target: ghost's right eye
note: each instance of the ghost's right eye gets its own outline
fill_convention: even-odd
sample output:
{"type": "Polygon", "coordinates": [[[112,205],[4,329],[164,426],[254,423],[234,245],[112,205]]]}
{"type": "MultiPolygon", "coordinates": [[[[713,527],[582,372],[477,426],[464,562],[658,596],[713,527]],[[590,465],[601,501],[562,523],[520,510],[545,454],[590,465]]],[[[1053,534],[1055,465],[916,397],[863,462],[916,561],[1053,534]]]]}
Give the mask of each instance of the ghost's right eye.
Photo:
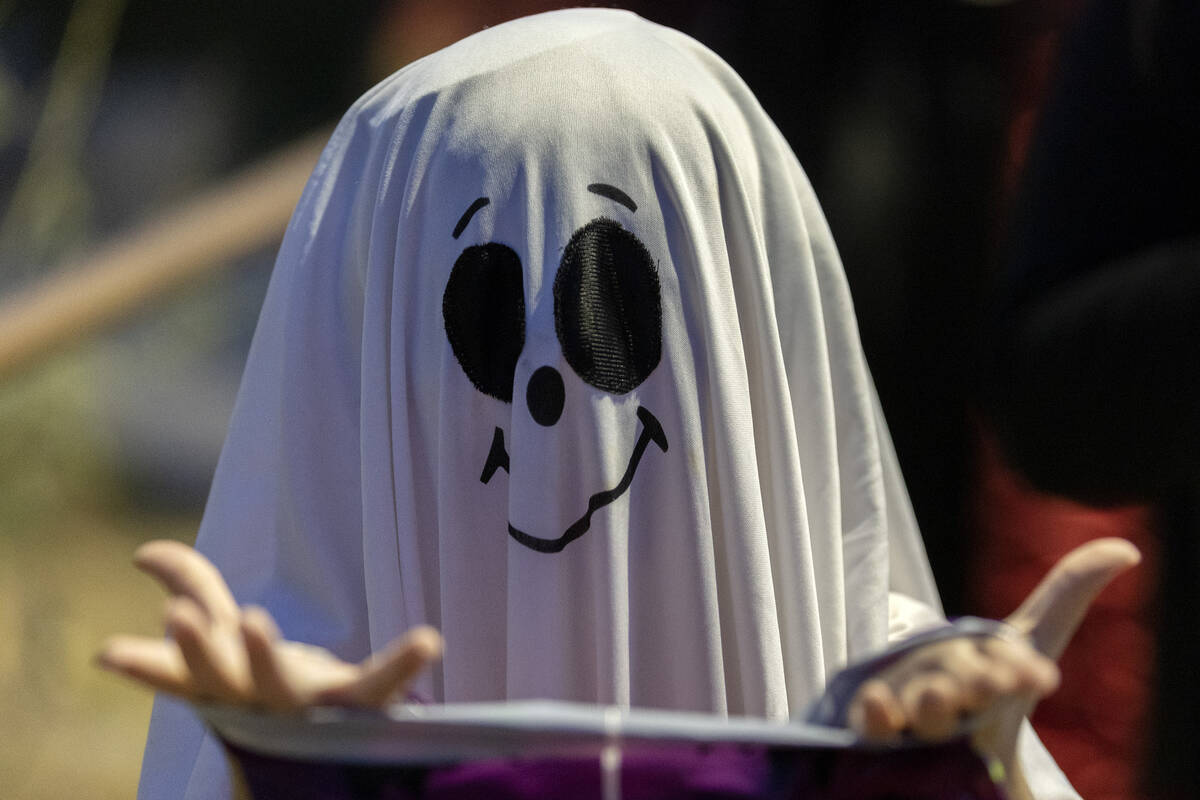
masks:
{"type": "Polygon", "coordinates": [[[457,260],[452,270],[443,295],[443,319],[447,338],[457,360],[470,380],[479,391],[506,402],[511,402],[516,363],[524,345],[525,327],[524,295],[521,260],[514,250],[502,244],[493,242],[466,248],[457,260]]]}

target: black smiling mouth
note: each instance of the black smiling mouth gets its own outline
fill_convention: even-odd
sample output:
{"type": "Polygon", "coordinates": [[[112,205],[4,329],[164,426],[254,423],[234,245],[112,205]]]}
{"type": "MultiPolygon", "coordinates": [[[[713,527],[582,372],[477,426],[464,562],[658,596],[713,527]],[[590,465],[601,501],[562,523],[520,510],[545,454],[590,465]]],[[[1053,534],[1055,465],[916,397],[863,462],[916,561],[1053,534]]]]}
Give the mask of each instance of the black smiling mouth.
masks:
{"type": "MultiPolygon", "coordinates": [[[[590,495],[586,512],[559,536],[552,539],[537,537],[520,530],[509,523],[508,532],[516,542],[538,552],[555,553],[562,551],[566,545],[580,537],[590,529],[592,514],[620,497],[630,486],[637,468],[645,451],[652,441],[665,453],[668,449],[668,443],[661,424],[649,410],[639,406],[636,412],[642,424],[642,431],[634,447],[624,474],[615,487],[590,495]]],[[[509,472],[509,457],[504,444],[502,430],[497,428],[481,478],[482,483],[487,483],[499,467],[509,472]]]]}

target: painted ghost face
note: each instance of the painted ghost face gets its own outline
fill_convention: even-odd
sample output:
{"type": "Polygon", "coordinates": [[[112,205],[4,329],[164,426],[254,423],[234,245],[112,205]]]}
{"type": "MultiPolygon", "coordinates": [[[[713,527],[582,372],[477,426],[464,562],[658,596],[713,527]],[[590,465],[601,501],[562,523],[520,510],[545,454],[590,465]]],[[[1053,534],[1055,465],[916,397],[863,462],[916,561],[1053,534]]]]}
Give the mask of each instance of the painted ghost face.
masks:
{"type": "MultiPolygon", "coordinates": [[[[555,333],[565,361],[578,378],[597,391],[625,395],[646,380],[660,362],[662,350],[662,298],[656,263],[644,244],[615,220],[600,215],[575,230],[563,249],[553,283],[555,333]]],[[[524,284],[521,255],[503,243],[490,242],[466,247],[454,265],[446,285],[442,306],[445,333],[458,363],[477,390],[506,403],[514,403],[514,382],[519,358],[525,346],[524,284]]],[[[653,443],[665,453],[669,446],[661,423],[649,409],[639,405],[636,411],[641,427],[622,477],[615,486],[595,488],[580,516],[562,531],[551,533],[523,531],[508,521],[508,533],[517,542],[537,552],[556,553],[589,530],[593,515],[620,497],[628,490],[648,446],[653,443]]],[[[532,371],[521,398],[532,420],[542,427],[554,427],[565,413],[587,413],[565,407],[564,377],[553,366],[543,365],[532,371]]],[[[490,483],[498,469],[510,472],[510,459],[502,427],[496,427],[480,477],[482,484],[490,483]]],[[[591,183],[586,189],[636,212],[637,204],[621,189],[604,183],[591,183]]],[[[488,197],[480,197],[462,214],[451,235],[458,240],[478,211],[491,203],[488,197]]]]}
{"type": "Polygon", "coordinates": [[[266,605],[291,635],[357,658],[423,621],[443,630],[447,656],[416,688],[441,702],[541,698],[785,717],[801,713],[833,669],[886,643],[888,588],[932,586],[922,563],[888,578],[921,548],[861,353],[840,260],[807,180],[785,141],[732,70],[698,42],[624,12],[584,8],[498,25],[409,66],[366,94],[340,123],[299,204],[280,253],[198,543],[219,564],[240,599],[266,605]]]}

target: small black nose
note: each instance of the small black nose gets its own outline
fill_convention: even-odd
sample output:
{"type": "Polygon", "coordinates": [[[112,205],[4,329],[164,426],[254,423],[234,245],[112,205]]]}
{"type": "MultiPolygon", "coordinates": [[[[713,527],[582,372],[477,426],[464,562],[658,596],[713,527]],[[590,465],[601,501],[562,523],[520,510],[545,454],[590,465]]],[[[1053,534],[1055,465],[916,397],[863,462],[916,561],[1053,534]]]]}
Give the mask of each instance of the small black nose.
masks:
{"type": "Polygon", "coordinates": [[[563,381],[558,371],[550,366],[542,366],[533,373],[528,383],[526,398],[530,413],[535,422],[546,427],[553,426],[561,416],[565,398],[563,381]]]}

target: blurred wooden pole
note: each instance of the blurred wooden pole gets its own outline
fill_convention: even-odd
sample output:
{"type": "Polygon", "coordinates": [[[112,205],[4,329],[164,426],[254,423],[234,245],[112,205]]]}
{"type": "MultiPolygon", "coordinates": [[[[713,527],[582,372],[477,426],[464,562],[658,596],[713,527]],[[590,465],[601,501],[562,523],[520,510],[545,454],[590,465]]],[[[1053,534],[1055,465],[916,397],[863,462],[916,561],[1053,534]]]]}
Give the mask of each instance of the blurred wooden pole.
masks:
{"type": "Polygon", "coordinates": [[[45,280],[0,300],[0,378],[64,345],[70,344],[122,319],[149,302],[230,266],[235,259],[280,239],[303,188],[330,133],[326,130],[309,136],[213,187],[195,198],[102,245],[77,262],[64,264],[45,280]]]}

